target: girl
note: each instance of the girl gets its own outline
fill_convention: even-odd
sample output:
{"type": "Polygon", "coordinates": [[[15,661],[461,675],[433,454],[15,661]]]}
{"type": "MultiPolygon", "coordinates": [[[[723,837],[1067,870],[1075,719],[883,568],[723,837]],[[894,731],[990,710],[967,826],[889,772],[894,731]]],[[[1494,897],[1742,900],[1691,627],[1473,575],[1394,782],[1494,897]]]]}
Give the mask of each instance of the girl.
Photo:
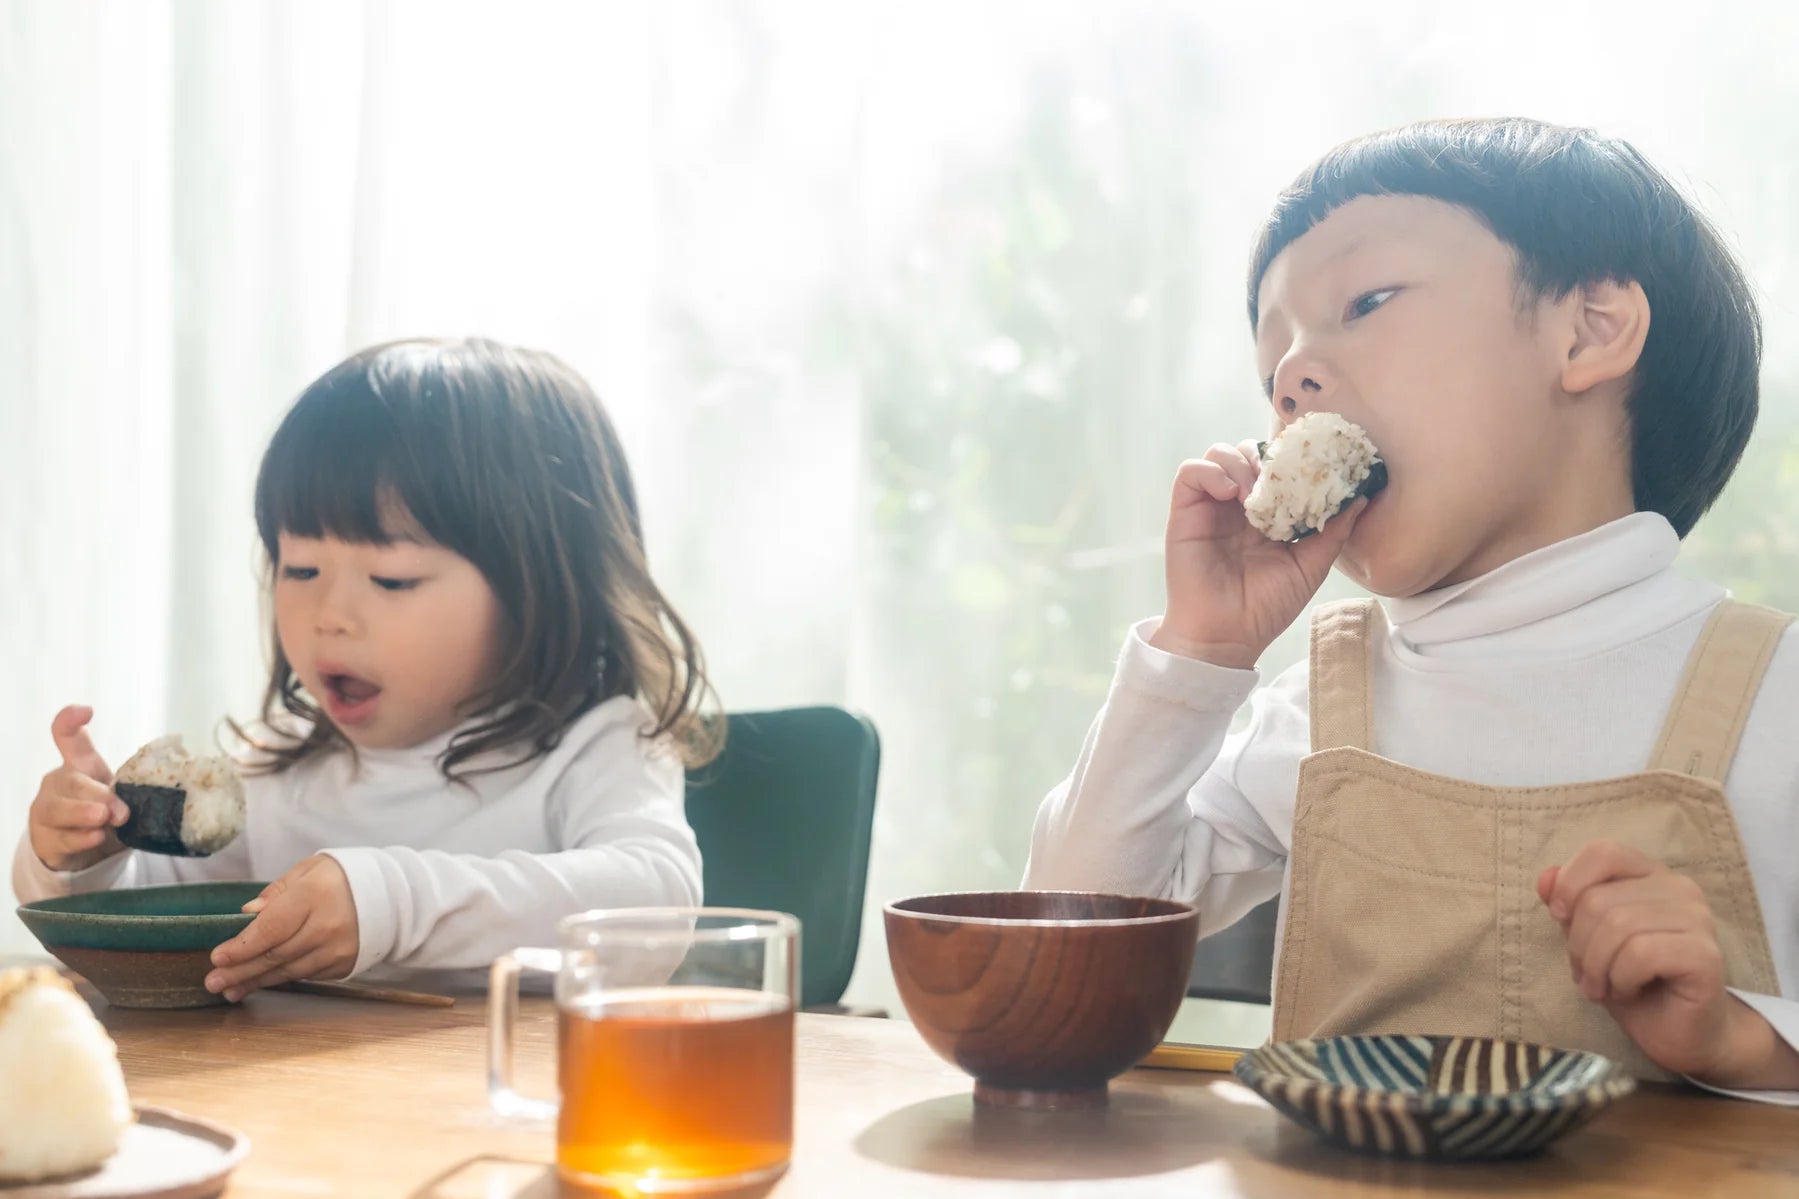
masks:
{"type": "Polygon", "coordinates": [[[632,481],[617,435],[587,383],[550,354],[469,340],[397,342],[358,353],[311,384],[282,422],[261,463],[254,504],[273,597],[275,652],[260,725],[246,732],[247,810],[244,834],[213,858],[173,859],[124,850],[114,833],[127,811],[109,788],[112,772],[86,735],[91,709],[64,708],[51,727],[63,764],[44,778],[14,863],[14,888],[23,901],[80,891],[187,881],[280,877],[247,907],[257,919],[216,951],[207,987],[231,1000],[290,979],[479,969],[516,945],[549,943],[562,915],[597,907],[698,903],[700,855],[683,813],[684,766],[706,762],[718,747],[698,708],[710,692],[697,643],[649,575],[632,481]]]}

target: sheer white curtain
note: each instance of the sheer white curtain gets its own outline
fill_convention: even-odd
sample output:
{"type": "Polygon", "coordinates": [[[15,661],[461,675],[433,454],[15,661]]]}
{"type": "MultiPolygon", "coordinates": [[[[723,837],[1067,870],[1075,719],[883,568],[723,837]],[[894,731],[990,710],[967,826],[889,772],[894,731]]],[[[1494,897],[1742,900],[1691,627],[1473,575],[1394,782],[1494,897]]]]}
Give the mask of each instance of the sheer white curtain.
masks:
{"type": "MultiPolygon", "coordinates": [[[[1263,420],[1243,324],[1240,269],[1273,192],[1340,138],[1422,116],[1519,112],[1627,135],[1694,191],[1742,252],[1766,299],[1770,353],[1764,432],[1736,490],[1694,541],[1695,562],[1756,598],[1798,605],[1799,357],[1792,349],[1798,303],[1799,91],[1785,59],[1799,22],[1785,5],[1513,5],[1500,17],[1412,0],[1369,11],[1303,0],[1265,12],[1201,3],[514,3],[0,0],[0,666],[0,836],[10,845],[52,752],[45,727],[62,702],[94,702],[97,740],[114,758],[168,729],[206,740],[221,714],[248,712],[259,691],[263,644],[248,493],[264,439],[301,385],[355,347],[399,335],[476,332],[554,349],[589,376],[619,419],[643,487],[653,563],[701,634],[729,707],[843,701],[872,712],[887,742],[865,949],[852,997],[890,1000],[877,909],[898,894],[1015,884],[1035,803],[1073,759],[1126,622],[1158,606],[1160,518],[1173,465],[1213,440],[1249,435],[1263,420]]],[[[0,951],[31,946],[6,917],[0,951]]]]}
{"type": "MultiPolygon", "coordinates": [[[[792,27],[754,8],[570,4],[0,3],[0,394],[7,687],[0,702],[0,837],[16,837],[39,775],[55,763],[46,723],[63,702],[93,702],[96,740],[115,760],[161,730],[209,741],[221,714],[248,712],[258,699],[265,639],[249,500],[258,454],[282,411],[307,380],[359,345],[419,333],[477,333],[549,348],[569,359],[606,397],[636,461],[656,565],[705,640],[732,706],[847,699],[859,476],[854,372],[801,366],[827,277],[839,278],[859,236],[853,160],[864,30],[825,14],[792,27]],[[811,60],[791,76],[767,60],[774,51],[811,60]]],[[[0,921],[0,950],[30,948],[9,916],[0,921]]]]}

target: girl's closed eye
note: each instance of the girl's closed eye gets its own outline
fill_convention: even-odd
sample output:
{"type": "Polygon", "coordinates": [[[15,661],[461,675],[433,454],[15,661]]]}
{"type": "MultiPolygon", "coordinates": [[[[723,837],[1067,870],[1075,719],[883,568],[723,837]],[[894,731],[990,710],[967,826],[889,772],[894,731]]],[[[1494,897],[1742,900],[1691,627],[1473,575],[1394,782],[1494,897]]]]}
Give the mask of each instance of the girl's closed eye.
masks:
{"type": "Polygon", "coordinates": [[[317,568],[297,565],[282,565],[281,570],[281,577],[286,580],[297,581],[305,581],[315,578],[318,573],[317,568]]]}
{"type": "Polygon", "coordinates": [[[414,589],[424,580],[418,577],[403,577],[375,576],[371,575],[371,581],[378,587],[387,591],[406,591],[414,589]]]}
{"type": "Polygon", "coordinates": [[[1363,293],[1352,300],[1348,307],[1346,318],[1352,320],[1369,315],[1402,290],[1396,287],[1388,287],[1363,293]]]}

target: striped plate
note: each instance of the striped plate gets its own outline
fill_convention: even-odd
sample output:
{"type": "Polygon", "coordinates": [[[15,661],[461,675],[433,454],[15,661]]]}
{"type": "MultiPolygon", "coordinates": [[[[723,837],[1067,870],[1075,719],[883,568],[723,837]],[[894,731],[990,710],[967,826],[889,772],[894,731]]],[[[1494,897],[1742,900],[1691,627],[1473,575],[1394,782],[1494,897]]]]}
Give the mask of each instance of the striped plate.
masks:
{"type": "Polygon", "coordinates": [[[1234,1075],[1285,1114],[1329,1140],[1352,1149],[1400,1156],[1469,1160],[1514,1157],[1536,1152],[1636,1088],[1635,1079],[1618,1063],[1596,1054],[1486,1038],[1374,1035],[1274,1043],[1246,1053],[1234,1067],[1234,1075]]]}

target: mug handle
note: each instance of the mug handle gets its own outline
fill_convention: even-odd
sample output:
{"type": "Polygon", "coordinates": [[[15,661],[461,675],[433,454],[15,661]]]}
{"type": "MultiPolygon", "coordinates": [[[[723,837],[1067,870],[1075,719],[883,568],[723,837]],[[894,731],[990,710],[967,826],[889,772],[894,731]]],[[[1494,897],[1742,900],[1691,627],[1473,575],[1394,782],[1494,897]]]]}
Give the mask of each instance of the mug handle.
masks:
{"type": "Polygon", "coordinates": [[[518,977],[523,968],[555,974],[560,971],[562,954],[557,949],[521,948],[497,958],[490,970],[488,1034],[488,1094],[493,1109],[503,1116],[542,1120],[552,1120],[558,1115],[559,1103],[524,1096],[514,1089],[514,1032],[518,1002],[518,977]]]}

